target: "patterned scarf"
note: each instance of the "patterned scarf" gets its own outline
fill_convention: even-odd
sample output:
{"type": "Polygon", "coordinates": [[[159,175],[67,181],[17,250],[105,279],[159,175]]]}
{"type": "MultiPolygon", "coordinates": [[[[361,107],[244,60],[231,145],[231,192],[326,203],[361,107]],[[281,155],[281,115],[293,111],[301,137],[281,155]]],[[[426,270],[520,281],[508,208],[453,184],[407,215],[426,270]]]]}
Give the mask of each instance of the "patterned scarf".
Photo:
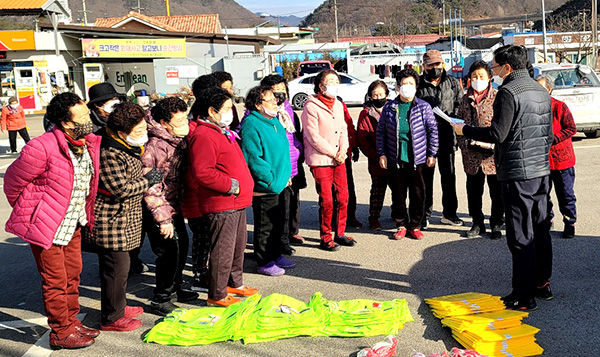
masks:
{"type": "Polygon", "coordinates": [[[85,140],[76,140],[71,137],[71,136],[64,132],[63,133],[67,141],[69,148],[78,159],[83,155],[85,147],[85,140]]]}

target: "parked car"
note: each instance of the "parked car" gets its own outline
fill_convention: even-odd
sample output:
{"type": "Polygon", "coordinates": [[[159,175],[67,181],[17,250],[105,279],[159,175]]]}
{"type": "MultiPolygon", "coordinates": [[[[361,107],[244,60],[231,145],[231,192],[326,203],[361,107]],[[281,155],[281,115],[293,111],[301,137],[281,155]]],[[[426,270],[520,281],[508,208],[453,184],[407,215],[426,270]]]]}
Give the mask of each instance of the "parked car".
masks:
{"type": "Polygon", "coordinates": [[[304,76],[310,74],[316,74],[321,71],[325,69],[334,69],[330,61],[324,60],[316,60],[314,61],[303,61],[299,63],[296,75],[296,78],[304,76]]]}
{"type": "Polygon", "coordinates": [[[552,96],[566,103],[573,115],[578,131],[583,133],[589,138],[596,138],[600,136],[600,80],[591,67],[585,65],[575,64],[533,64],[535,76],[542,74],[551,76],[554,80],[554,88],[552,96]]]}
{"type": "MultiPolygon", "coordinates": [[[[361,105],[365,102],[366,96],[370,82],[367,82],[345,73],[337,73],[340,77],[340,85],[338,97],[348,105],[361,105]]],[[[314,94],[314,80],[316,73],[295,79],[289,82],[289,96],[291,99],[291,103],[295,110],[299,110],[303,109],[305,103],[310,95],[314,94]]],[[[396,97],[395,87],[389,84],[388,85],[390,92],[389,98],[391,99],[396,97]]]]}

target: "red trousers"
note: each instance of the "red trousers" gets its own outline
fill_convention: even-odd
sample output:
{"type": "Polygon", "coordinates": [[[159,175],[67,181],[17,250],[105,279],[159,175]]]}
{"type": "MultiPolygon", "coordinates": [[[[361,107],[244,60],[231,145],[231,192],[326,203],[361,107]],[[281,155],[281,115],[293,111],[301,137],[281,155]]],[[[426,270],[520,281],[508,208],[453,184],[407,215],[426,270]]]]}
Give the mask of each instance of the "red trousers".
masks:
{"type": "Polygon", "coordinates": [[[333,195],[335,193],[337,205],[336,206],[337,211],[335,216],[337,220],[336,229],[337,236],[341,236],[345,235],[346,222],[347,218],[347,209],[349,198],[348,188],[346,174],[346,166],[343,164],[335,166],[314,166],[310,168],[314,178],[316,186],[316,190],[319,196],[320,228],[321,239],[327,241],[331,241],[333,210],[334,208],[333,195]]]}
{"type": "Polygon", "coordinates": [[[74,327],[82,324],[76,317],[80,310],[79,301],[79,291],[80,275],[82,270],[81,239],[80,229],[77,229],[70,243],[65,246],[53,245],[45,251],[41,246],[31,245],[31,249],[39,272],[42,279],[42,295],[49,328],[61,339],[76,331],[74,327]]]}

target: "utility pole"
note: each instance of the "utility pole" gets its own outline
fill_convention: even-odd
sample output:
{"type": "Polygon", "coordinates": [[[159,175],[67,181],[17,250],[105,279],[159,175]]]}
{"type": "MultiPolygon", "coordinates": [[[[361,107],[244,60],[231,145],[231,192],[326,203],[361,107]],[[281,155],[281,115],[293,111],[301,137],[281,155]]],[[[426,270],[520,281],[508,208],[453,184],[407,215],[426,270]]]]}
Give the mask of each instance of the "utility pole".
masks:
{"type": "Polygon", "coordinates": [[[281,29],[280,20],[280,16],[281,15],[277,14],[277,18],[278,34],[278,40],[281,40],[281,29]]]}
{"type": "MultiPolygon", "coordinates": [[[[547,62],[547,44],[546,23],[546,19],[545,4],[545,0],[541,0],[542,4],[542,16],[543,36],[543,48],[544,62],[547,62]]],[[[591,0],[594,1],[596,0],[591,0]]]]}
{"type": "Polygon", "coordinates": [[[598,39],[597,32],[598,31],[597,26],[598,26],[597,21],[597,0],[592,0],[592,5],[591,7],[592,15],[592,67],[595,71],[597,68],[597,43],[598,39]]]}
{"type": "Polygon", "coordinates": [[[442,0],[442,6],[443,20],[442,24],[443,26],[443,30],[442,35],[445,35],[446,33],[446,26],[445,9],[445,0],[442,0]]]}
{"type": "Polygon", "coordinates": [[[337,0],[334,0],[334,9],[335,27],[335,40],[337,44],[339,38],[338,21],[338,13],[337,4],[337,0]]]}
{"type": "Polygon", "coordinates": [[[84,25],[87,26],[88,21],[87,16],[87,12],[89,12],[86,8],[86,0],[82,0],[82,9],[84,9],[80,12],[83,12],[84,20],[84,25]]]}
{"type": "Polygon", "coordinates": [[[145,10],[147,8],[142,8],[141,5],[141,0],[137,0],[137,2],[138,6],[133,8],[134,11],[135,9],[137,13],[141,14],[141,10],[145,10]]]}
{"type": "Polygon", "coordinates": [[[167,15],[169,18],[170,14],[170,11],[169,0],[165,0],[166,4],[166,9],[167,15]]]}

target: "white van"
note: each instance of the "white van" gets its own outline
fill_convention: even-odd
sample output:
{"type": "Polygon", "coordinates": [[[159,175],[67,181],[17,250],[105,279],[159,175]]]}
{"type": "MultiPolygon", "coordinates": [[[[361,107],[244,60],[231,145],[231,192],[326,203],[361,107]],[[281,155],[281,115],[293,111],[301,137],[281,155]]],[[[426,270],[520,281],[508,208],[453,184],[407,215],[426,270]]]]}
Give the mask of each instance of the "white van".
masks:
{"type": "Polygon", "coordinates": [[[539,74],[550,75],[554,80],[554,89],[552,95],[553,97],[566,103],[573,115],[577,127],[577,131],[582,132],[589,138],[595,138],[600,136],[600,80],[591,67],[585,65],[575,64],[547,64],[537,63],[533,65],[536,78],[539,74]]]}

